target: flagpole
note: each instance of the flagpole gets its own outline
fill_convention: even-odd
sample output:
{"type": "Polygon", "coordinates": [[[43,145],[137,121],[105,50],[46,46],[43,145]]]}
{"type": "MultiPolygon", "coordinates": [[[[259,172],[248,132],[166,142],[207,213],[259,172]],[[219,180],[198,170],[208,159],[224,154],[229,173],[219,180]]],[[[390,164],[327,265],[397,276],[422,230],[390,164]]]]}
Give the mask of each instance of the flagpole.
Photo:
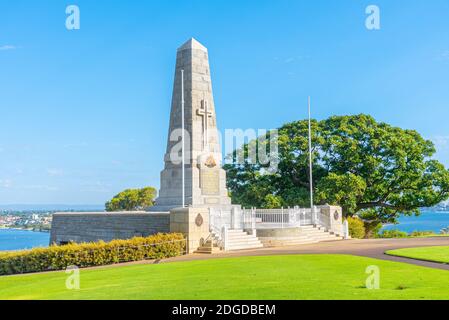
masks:
{"type": "Polygon", "coordinates": [[[310,195],[310,203],[313,219],[315,218],[314,213],[313,191],[313,183],[312,162],[312,139],[311,134],[312,136],[311,123],[311,99],[309,95],[308,100],[308,118],[309,148],[309,175],[310,195]]]}
{"type": "Polygon", "coordinates": [[[181,88],[181,99],[182,119],[182,207],[185,208],[185,109],[184,88],[184,70],[181,70],[181,83],[182,81],[181,88]]]}

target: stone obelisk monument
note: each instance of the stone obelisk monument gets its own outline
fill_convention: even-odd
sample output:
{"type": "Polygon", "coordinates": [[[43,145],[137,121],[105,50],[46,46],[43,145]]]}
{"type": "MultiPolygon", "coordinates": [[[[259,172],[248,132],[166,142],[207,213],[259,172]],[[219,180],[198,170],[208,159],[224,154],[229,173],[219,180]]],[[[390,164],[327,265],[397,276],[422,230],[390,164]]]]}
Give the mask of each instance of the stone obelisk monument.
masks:
{"type": "Polygon", "coordinates": [[[222,157],[218,133],[207,48],[192,38],[179,48],[177,52],[176,65],[167,147],[167,151],[164,158],[165,167],[161,174],[161,182],[159,196],[156,200],[156,204],[150,211],[165,211],[182,206],[182,116],[182,87],[184,87],[185,133],[184,143],[185,147],[185,206],[202,207],[230,207],[231,203],[226,187],[226,173],[221,166],[222,157]],[[184,84],[182,84],[182,70],[184,74],[184,84]]]}

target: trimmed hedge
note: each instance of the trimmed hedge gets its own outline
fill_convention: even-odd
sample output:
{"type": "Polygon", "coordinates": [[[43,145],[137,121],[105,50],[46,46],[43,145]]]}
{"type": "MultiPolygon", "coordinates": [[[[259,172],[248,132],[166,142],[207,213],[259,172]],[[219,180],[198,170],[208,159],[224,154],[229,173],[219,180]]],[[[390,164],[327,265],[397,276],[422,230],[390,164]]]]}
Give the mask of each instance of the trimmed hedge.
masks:
{"type": "Polygon", "coordinates": [[[63,270],[70,266],[76,266],[80,268],[87,267],[107,265],[126,262],[166,258],[181,255],[185,252],[186,242],[182,234],[159,234],[144,238],[138,237],[128,240],[116,240],[106,243],[102,241],[94,243],[71,244],[62,246],[53,246],[46,248],[37,248],[29,250],[0,253],[0,275],[7,275],[48,271],[63,270]]]}
{"type": "Polygon", "coordinates": [[[407,232],[405,232],[398,230],[392,229],[394,230],[383,230],[382,233],[378,234],[378,238],[406,238],[409,236],[407,232]]]}
{"type": "Polygon", "coordinates": [[[419,237],[432,236],[437,235],[436,233],[430,230],[428,231],[414,231],[408,235],[411,237],[419,237]]]}
{"type": "Polygon", "coordinates": [[[360,219],[356,217],[348,217],[347,219],[348,223],[348,227],[350,236],[353,238],[359,239],[363,239],[365,236],[366,232],[364,224],[364,222],[360,219]]]}

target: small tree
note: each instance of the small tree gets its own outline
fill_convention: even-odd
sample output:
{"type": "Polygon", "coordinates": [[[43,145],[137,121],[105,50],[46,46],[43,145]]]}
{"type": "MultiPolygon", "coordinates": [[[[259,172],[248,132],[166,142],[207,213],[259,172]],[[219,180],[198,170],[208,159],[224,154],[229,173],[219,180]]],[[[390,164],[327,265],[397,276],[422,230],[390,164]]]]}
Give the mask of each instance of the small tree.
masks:
{"type": "Polygon", "coordinates": [[[127,189],[114,196],[110,201],[106,202],[105,206],[107,212],[126,211],[135,211],[144,210],[154,205],[154,200],[157,194],[156,188],[151,187],[147,187],[140,189],[127,189]]]}

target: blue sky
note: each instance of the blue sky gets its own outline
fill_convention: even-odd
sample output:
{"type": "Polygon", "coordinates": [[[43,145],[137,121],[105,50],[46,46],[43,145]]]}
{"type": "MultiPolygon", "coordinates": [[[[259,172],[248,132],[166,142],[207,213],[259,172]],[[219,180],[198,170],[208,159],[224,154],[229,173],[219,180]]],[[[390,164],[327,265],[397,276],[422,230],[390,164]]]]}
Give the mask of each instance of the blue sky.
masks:
{"type": "Polygon", "coordinates": [[[314,117],[321,119],[334,115],[369,113],[377,119],[399,126],[418,130],[424,136],[437,142],[437,158],[449,167],[449,4],[448,0],[412,1],[263,1],[82,1],[72,2],[53,0],[27,1],[0,1],[0,204],[37,203],[101,204],[124,188],[151,185],[158,187],[166,142],[176,49],[192,36],[209,48],[219,128],[276,128],[286,122],[305,118],[307,94],[312,96],[314,117]],[[65,8],[72,3],[78,5],[81,12],[81,30],[69,31],[65,28],[65,8]],[[371,31],[365,28],[365,8],[373,3],[381,9],[381,30],[371,31]]]}

